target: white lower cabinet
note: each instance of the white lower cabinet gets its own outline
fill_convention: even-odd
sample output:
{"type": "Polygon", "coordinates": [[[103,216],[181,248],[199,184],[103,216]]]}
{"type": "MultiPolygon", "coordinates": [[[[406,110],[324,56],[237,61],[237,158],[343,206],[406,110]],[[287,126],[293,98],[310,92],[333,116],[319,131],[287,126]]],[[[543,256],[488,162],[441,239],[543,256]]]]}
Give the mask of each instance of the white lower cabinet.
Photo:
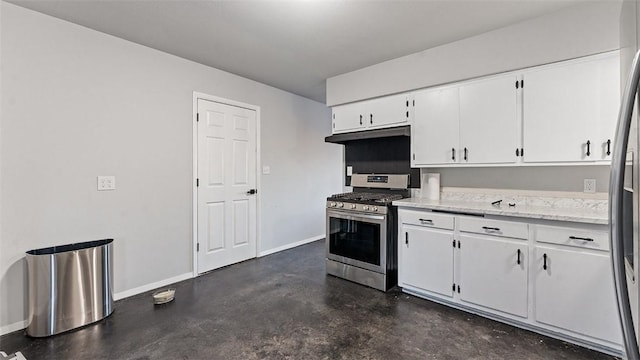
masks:
{"type": "Polygon", "coordinates": [[[543,220],[514,221],[453,214],[447,214],[399,208],[399,285],[403,290],[416,295],[565,340],[617,354],[622,350],[622,338],[617,312],[606,226],[543,220]]]}
{"type": "Polygon", "coordinates": [[[478,235],[462,234],[458,238],[461,246],[459,250],[459,267],[460,271],[459,284],[461,288],[460,295],[460,301],[478,305],[525,318],[527,317],[527,286],[528,242],[521,240],[509,240],[478,235]]]}
{"type": "Polygon", "coordinates": [[[607,341],[615,344],[620,342],[622,337],[618,318],[610,258],[607,252],[586,251],[581,249],[564,248],[547,246],[535,246],[535,264],[534,317],[537,322],[568,330],[575,333],[607,341]]]}
{"type": "Polygon", "coordinates": [[[453,232],[449,230],[435,229],[410,225],[404,225],[402,230],[404,238],[400,243],[399,249],[402,260],[402,266],[399,270],[399,283],[403,286],[409,286],[449,297],[453,296],[452,286],[453,282],[453,232]]]}

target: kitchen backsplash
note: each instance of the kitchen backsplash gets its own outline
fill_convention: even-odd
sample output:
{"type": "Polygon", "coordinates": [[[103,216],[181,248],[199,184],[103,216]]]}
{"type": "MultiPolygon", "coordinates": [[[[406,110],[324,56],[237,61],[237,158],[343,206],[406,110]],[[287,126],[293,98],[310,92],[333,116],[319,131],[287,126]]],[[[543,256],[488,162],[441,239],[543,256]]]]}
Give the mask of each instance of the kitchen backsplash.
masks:
{"type": "MultiPolygon", "coordinates": [[[[412,169],[410,166],[410,137],[404,136],[398,136],[392,137],[358,140],[345,143],[345,165],[352,167],[353,173],[406,174],[410,174],[410,188],[420,188],[420,169],[412,169]]],[[[346,186],[350,186],[351,176],[346,176],[345,182],[346,186]]]]}

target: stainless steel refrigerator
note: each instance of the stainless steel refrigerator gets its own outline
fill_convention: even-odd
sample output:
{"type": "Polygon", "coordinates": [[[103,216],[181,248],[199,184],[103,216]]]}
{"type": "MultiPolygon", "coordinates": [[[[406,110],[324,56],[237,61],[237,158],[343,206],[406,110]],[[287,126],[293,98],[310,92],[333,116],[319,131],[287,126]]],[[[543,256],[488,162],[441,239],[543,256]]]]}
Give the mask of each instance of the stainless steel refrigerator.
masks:
{"type": "Polygon", "coordinates": [[[634,58],[626,83],[620,109],[617,127],[611,168],[609,198],[610,237],[612,253],[612,262],[616,295],[623,336],[623,341],[627,358],[635,360],[640,358],[638,347],[639,303],[640,291],[638,287],[640,262],[639,224],[640,220],[639,203],[640,189],[639,142],[637,117],[633,114],[636,107],[639,80],[640,74],[640,50],[634,58]]]}

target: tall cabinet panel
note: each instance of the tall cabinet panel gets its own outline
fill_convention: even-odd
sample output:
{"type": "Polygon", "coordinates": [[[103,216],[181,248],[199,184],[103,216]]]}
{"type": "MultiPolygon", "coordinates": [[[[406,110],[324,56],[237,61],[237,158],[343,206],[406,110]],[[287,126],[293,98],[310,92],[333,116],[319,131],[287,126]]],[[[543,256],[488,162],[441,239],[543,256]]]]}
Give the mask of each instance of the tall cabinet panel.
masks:
{"type": "Polygon", "coordinates": [[[562,64],[531,71],[524,74],[523,127],[523,138],[525,153],[524,162],[586,162],[606,159],[606,141],[611,140],[612,127],[616,118],[619,96],[619,61],[617,56],[606,56],[602,58],[562,64]]]}
{"type": "Polygon", "coordinates": [[[460,132],[461,162],[478,164],[485,163],[510,163],[516,161],[517,135],[517,102],[516,75],[508,75],[471,83],[460,87],[460,132]]]}
{"type": "Polygon", "coordinates": [[[411,148],[412,154],[411,167],[417,167],[422,165],[445,164],[457,163],[459,140],[459,88],[453,88],[443,88],[426,90],[415,93],[415,99],[414,120],[411,131],[411,148]]]}

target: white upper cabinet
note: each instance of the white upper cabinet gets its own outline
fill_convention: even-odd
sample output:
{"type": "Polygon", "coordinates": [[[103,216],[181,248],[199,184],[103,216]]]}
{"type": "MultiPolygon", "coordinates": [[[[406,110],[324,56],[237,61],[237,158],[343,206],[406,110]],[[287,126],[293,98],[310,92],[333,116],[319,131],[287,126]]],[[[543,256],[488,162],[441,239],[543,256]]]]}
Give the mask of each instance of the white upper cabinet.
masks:
{"type": "Polygon", "coordinates": [[[411,150],[412,154],[411,167],[436,164],[447,164],[456,163],[459,144],[459,89],[454,87],[425,90],[415,93],[415,99],[414,120],[411,131],[411,150]]]}
{"type": "Polygon", "coordinates": [[[410,118],[411,100],[409,94],[401,94],[397,95],[389,96],[366,102],[367,111],[366,118],[368,122],[367,126],[371,128],[388,127],[393,126],[406,125],[410,118]]]}
{"type": "Polygon", "coordinates": [[[363,130],[365,126],[364,117],[364,103],[353,103],[355,104],[350,104],[338,106],[332,108],[332,120],[333,124],[332,128],[334,133],[363,130]]]}
{"type": "Polygon", "coordinates": [[[415,93],[414,120],[412,126],[412,167],[436,165],[461,164],[483,164],[514,163],[516,159],[516,150],[518,146],[516,75],[510,75],[491,78],[459,85],[425,90],[415,93]]]}
{"type": "Polygon", "coordinates": [[[517,80],[516,75],[506,75],[470,83],[461,86],[459,90],[460,94],[460,135],[461,163],[485,164],[500,163],[512,163],[516,161],[517,135],[517,90],[515,85],[517,80]]]}
{"type": "Polygon", "coordinates": [[[411,124],[411,167],[444,166],[486,166],[597,163],[610,161],[620,100],[620,51],[606,53],[454,84],[333,107],[333,133],[351,132],[411,124]]]}
{"type": "Polygon", "coordinates": [[[410,119],[412,100],[410,94],[399,94],[361,102],[332,107],[332,133],[350,132],[380,128],[407,125],[410,119]]]}
{"type": "Polygon", "coordinates": [[[525,150],[523,162],[587,162],[610,159],[608,152],[612,147],[614,129],[617,119],[620,97],[619,53],[615,52],[537,69],[524,73],[523,104],[523,146],[525,150]]]}

